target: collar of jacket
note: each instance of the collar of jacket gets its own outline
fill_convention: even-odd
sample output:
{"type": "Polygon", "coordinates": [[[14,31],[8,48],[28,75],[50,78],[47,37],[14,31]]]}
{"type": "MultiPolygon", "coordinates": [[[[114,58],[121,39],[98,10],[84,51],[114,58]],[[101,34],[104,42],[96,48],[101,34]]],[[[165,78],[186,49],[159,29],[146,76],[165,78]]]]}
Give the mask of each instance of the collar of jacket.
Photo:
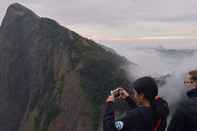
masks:
{"type": "Polygon", "coordinates": [[[193,89],[191,91],[187,92],[187,94],[189,98],[193,97],[197,97],[197,88],[193,89]]]}

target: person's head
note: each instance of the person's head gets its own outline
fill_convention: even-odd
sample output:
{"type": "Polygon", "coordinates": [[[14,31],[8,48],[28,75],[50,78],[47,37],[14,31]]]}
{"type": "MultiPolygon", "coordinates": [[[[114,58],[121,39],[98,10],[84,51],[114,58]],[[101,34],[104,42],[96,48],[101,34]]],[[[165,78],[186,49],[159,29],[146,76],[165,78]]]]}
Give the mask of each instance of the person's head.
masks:
{"type": "MultiPolygon", "coordinates": [[[[153,111],[154,109],[155,116],[155,120],[159,120],[157,119],[160,118],[162,122],[162,123],[166,121],[167,117],[169,114],[169,109],[167,101],[166,102],[163,98],[157,97],[158,95],[158,87],[155,81],[152,77],[146,76],[144,77],[142,77],[134,81],[133,84],[129,86],[129,90],[134,89],[133,91],[135,92],[134,98],[137,104],[139,104],[143,106],[147,106],[145,105],[152,107],[153,111]]],[[[165,124],[161,124],[159,128],[163,128],[163,125],[165,128],[165,124]]]]}
{"type": "Polygon", "coordinates": [[[184,83],[185,87],[186,87],[190,90],[196,88],[197,88],[197,70],[193,70],[189,72],[188,72],[185,77],[184,83]]]}
{"type": "Polygon", "coordinates": [[[167,101],[166,102],[163,98],[157,97],[159,98],[156,98],[158,94],[158,87],[154,79],[148,76],[146,76],[138,79],[133,83],[133,87],[137,93],[135,98],[137,103],[142,105],[144,106],[148,105],[149,106],[154,110],[155,118],[155,123],[153,124],[157,124],[157,120],[159,120],[160,119],[162,124],[160,124],[158,128],[161,129],[165,129],[165,123],[169,114],[169,109],[167,101]]]}
{"type": "Polygon", "coordinates": [[[133,87],[136,92],[136,95],[134,96],[137,104],[143,105],[148,104],[150,105],[154,102],[155,98],[158,94],[158,88],[156,83],[154,79],[148,76],[147,76],[140,78],[135,81],[134,80],[133,87]]]}

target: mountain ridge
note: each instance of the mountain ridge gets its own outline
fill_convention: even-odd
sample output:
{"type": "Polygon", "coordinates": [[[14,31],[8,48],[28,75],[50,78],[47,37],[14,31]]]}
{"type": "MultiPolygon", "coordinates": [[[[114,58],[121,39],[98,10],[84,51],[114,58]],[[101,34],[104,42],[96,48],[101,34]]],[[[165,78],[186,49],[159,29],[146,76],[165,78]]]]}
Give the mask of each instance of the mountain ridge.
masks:
{"type": "Polygon", "coordinates": [[[7,131],[56,131],[60,130],[65,131],[90,131],[99,129],[100,121],[99,122],[101,106],[105,98],[109,91],[122,83],[127,78],[127,74],[123,67],[132,64],[127,59],[113,52],[111,52],[95,42],[85,38],[70,30],[60,25],[52,19],[40,17],[32,11],[20,4],[14,3],[8,7],[7,11],[0,28],[0,99],[0,130],[7,131]]]}

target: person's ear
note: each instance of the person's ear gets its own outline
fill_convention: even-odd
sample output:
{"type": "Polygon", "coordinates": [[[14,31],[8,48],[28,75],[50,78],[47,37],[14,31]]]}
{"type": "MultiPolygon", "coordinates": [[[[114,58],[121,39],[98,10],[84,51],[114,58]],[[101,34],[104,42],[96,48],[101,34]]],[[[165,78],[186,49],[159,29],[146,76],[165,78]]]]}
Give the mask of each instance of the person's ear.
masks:
{"type": "Polygon", "coordinates": [[[144,100],[144,98],[145,98],[143,93],[140,93],[139,96],[140,100],[144,100]]]}

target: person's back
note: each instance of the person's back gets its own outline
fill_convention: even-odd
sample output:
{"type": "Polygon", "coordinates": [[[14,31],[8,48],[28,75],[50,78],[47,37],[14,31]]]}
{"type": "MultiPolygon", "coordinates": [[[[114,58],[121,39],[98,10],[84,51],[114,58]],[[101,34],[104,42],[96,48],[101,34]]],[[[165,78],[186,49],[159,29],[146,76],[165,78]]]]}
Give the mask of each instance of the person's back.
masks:
{"type": "Polygon", "coordinates": [[[169,131],[197,131],[197,70],[195,70],[190,72],[189,72],[184,82],[185,86],[191,91],[188,91],[187,96],[188,94],[188,99],[179,104],[179,105],[176,110],[169,125],[168,130],[169,131]]]}
{"type": "Polygon", "coordinates": [[[125,89],[121,88],[119,92],[116,88],[115,92],[107,98],[106,103],[106,107],[104,111],[103,124],[103,131],[164,131],[166,126],[166,121],[169,111],[168,106],[166,101],[161,98],[157,98],[158,92],[158,88],[155,81],[150,77],[143,77],[139,79],[138,79],[133,83],[132,87],[133,91],[132,91],[133,96],[129,96],[129,94],[125,89]],[[117,120],[115,120],[115,115],[113,107],[113,103],[116,97],[117,95],[117,99],[119,99],[126,100],[129,105],[131,109],[131,110],[127,112],[125,116],[121,119],[117,120]]]}
{"type": "Polygon", "coordinates": [[[164,131],[166,126],[166,119],[168,115],[169,111],[167,106],[164,104],[168,104],[164,101],[161,97],[158,101],[155,102],[161,105],[159,105],[163,111],[160,110],[161,112],[164,116],[164,118],[162,118],[162,122],[160,123],[159,127],[154,130],[158,123],[157,122],[159,121],[155,121],[156,116],[155,115],[155,110],[151,107],[142,107],[144,106],[138,107],[129,96],[124,100],[126,100],[130,107],[132,107],[132,109],[126,113],[126,115],[122,118],[115,121],[114,120],[115,116],[112,102],[110,102],[106,103],[104,118],[104,124],[103,122],[104,129],[102,130],[107,131],[119,131],[117,130],[126,131],[164,131]],[[113,127],[113,123],[115,124],[115,128],[113,127]]]}
{"type": "Polygon", "coordinates": [[[124,131],[152,131],[154,124],[154,111],[152,108],[148,107],[138,107],[133,103],[131,98],[129,97],[127,97],[126,100],[131,107],[135,109],[133,109],[129,110],[125,115],[124,117],[117,120],[115,122],[115,129],[113,129],[111,123],[113,123],[114,121],[114,116],[112,103],[106,103],[106,111],[104,117],[104,131],[115,131],[119,130],[124,131]],[[133,105],[129,104],[130,103],[134,104],[133,105]]]}

